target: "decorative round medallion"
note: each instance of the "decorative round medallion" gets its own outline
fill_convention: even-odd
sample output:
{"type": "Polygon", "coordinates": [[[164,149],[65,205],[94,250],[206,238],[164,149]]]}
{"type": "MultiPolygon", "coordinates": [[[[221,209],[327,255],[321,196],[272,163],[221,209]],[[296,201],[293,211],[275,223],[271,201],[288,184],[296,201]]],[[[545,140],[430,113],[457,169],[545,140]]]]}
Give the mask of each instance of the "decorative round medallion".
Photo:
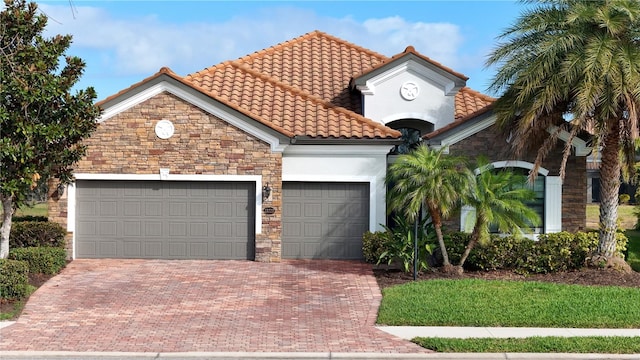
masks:
{"type": "Polygon", "coordinates": [[[155,128],[155,134],[161,139],[167,139],[173,136],[175,130],[174,126],[171,121],[167,120],[161,120],[156,123],[155,128]]]}
{"type": "Polygon", "coordinates": [[[400,91],[401,96],[406,100],[410,101],[416,99],[419,93],[419,88],[417,84],[409,81],[410,82],[406,82],[401,86],[400,91]]]}

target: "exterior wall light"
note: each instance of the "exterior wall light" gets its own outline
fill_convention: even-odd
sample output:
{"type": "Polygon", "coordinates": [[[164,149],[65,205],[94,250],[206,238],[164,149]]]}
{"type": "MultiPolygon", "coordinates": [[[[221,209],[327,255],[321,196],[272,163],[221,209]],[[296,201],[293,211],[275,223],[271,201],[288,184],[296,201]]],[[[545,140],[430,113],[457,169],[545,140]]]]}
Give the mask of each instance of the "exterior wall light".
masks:
{"type": "Polygon", "coordinates": [[[270,198],[272,190],[268,182],[264,187],[263,185],[262,191],[263,201],[270,199],[270,198]]]}

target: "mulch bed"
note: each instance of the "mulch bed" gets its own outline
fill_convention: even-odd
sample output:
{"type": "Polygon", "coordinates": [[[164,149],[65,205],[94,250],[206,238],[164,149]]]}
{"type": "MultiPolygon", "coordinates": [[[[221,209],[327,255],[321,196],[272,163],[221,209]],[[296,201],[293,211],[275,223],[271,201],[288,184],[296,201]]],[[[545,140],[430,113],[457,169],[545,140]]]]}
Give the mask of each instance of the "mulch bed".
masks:
{"type": "MultiPolygon", "coordinates": [[[[448,274],[441,272],[437,269],[431,269],[421,272],[417,276],[418,280],[445,279],[458,279],[469,278],[491,280],[537,281],[565,284],[592,285],[597,286],[613,286],[640,287],[640,272],[623,273],[612,269],[595,269],[589,268],[576,271],[572,271],[544,274],[539,274],[521,275],[508,270],[488,271],[465,271],[462,275],[452,274],[448,274]]],[[[380,287],[383,288],[404,283],[413,281],[413,273],[406,273],[392,269],[375,269],[374,274],[380,287]]]]}

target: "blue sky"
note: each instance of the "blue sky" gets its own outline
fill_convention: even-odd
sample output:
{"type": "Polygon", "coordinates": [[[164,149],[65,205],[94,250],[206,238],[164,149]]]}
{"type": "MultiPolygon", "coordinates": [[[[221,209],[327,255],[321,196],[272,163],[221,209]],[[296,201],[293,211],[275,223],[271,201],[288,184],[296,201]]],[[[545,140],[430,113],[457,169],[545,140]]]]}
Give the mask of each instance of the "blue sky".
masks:
{"type": "Polygon", "coordinates": [[[74,42],[67,54],[79,56],[86,61],[87,65],[80,87],[94,86],[100,100],[155,73],[163,66],[167,66],[182,76],[226,60],[234,59],[315,30],[320,30],[388,56],[402,52],[409,45],[415,46],[416,50],[469,77],[468,86],[485,93],[495,70],[484,68],[486,56],[496,44],[496,37],[517,18],[524,8],[522,4],[511,1],[245,1],[122,1],[42,0],[37,2],[41,10],[50,17],[47,34],[72,34],[74,42]]]}

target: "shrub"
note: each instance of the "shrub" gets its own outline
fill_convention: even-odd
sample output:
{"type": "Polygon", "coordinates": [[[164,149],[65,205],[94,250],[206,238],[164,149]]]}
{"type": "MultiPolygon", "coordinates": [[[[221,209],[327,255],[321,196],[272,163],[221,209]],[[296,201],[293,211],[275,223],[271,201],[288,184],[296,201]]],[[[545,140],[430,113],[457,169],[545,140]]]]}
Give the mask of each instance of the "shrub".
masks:
{"type": "Polygon", "coordinates": [[[38,222],[48,222],[48,218],[49,217],[45,216],[21,215],[23,216],[13,216],[12,222],[13,220],[14,224],[16,222],[25,222],[29,221],[38,222]]]}
{"type": "Polygon", "coordinates": [[[470,267],[482,270],[515,269],[521,266],[520,264],[527,261],[526,259],[535,245],[534,241],[525,237],[505,236],[496,234],[492,234],[488,243],[480,244],[478,250],[473,249],[476,253],[469,257],[470,267]]]}
{"type": "MultiPolygon", "coordinates": [[[[471,253],[465,265],[465,269],[476,270],[487,270],[510,269],[520,273],[546,273],[579,269],[583,267],[586,258],[597,249],[598,241],[598,232],[579,232],[575,233],[559,232],[560,233],[540,234],[537,241],[522,237],[504,236],[492,234],[490,242],[478,244],[471,253]]],[[[452,263],[459,259],[469,238],[470,234],[456,232],[445,235],[445,241],[452,263]]],[[[623,255],[628,241],[624,233],[618,231],[616,253],[623,255]]]]}
{"type": "Polygon", "coordinates": [[[630,200],[631,196],[628,194],[620,194],[619,197],[619,203],[622,204],[627,204],[630,200]]]}
{"type": "MultiPolygon", "coordinates": [[[[367,246],[366,252],[370,255],[372,259],[377,255],[376,264],[384,263],[391,264],[394,262],[398,262],[402,264],[402,268],[405,272],[409,272],[413,268],[414,260],[414,247],[415,231],[414,224],[401,217],[397,217],[393,220],[395,224],[393,228],[385,226],[385,232],[379,232],[376,239],[368,239],[370,245],[363,245],[363,254],[367,246]],[[377,246],[372,243],[375,241],[377,246]]],[[[427,219],[423,219],[418,226],[418,270],[422,270],[429,267],[429,257],[432,252],[432,247],[431,243],[428,239],[428,233],[433,234],[433,231],[427,231],[427,219]]]]}
{"type": "Polygon", "coordinates": [[[388,250],[388,245],[392,238],[392,234],[386,231],[381,231],[371,232],[367,231],[363,236],[363,254],[365,261],[369,263],[376,264],[380,262],[388,262],[389,259],[381,259],[381,255],[388,250]]]}
{"type": "Polygon", "coordinates": [[[61,225],[53,222],[26,221],[24,222],[17,222],[12,225],[10,237],[10,248],[43,247],[57,247],[64,248],[66,231],[61,225]]]}
{"type": "Polygon", "coordinates": [[[0,298],[9,299],[21,299],[28,295],[28,265],[26,262],[22,261],[7,259],[0,259],[0,298]]]}
{"type": "Polygon", "coordinates": [[[30,247],[26,248],[18,248],[10,250],[9,258],[26,262],[30,273],[53,274],[57,274],[66,264],[66,252],[64,249],[52,247],[30,247]]]}

